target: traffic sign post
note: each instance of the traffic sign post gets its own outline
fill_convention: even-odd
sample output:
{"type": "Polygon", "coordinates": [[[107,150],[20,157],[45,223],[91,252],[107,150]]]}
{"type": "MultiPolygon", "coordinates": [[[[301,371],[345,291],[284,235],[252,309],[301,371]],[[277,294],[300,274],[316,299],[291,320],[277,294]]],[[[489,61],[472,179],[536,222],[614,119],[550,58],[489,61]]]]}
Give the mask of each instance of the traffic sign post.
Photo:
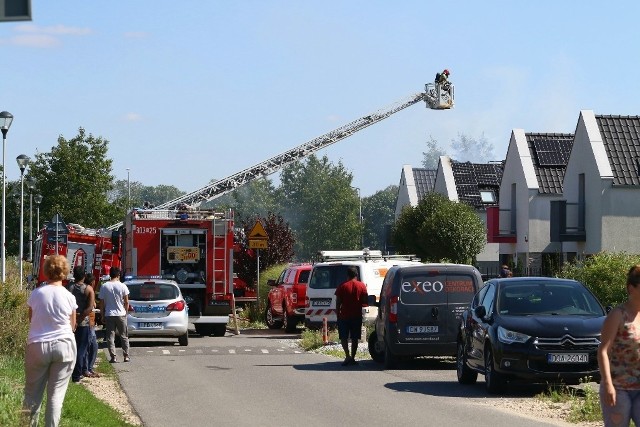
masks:
{"type": "Polygon", "coordinates": [[[55,243],[55,254],[59,255],[58,246],[60,243],[67,244],[68,229],[66,224],[59,213],[56,213],[51,220],[47,223],[46,228],[47,233],[49,237],[46,239],[50,243],[55,243]],[[55,237],[50,233],[55,233],[55,237]]]}
{"type": "Polygon", "coordinates": [[[268,249],[268,236],[261,222],[257,219],[256,223],[250,232],[248,237],[249,241],[249,249],[256,249],[257,265],[257,279],[256,283],[257,299],[257,309],[260,313],[260,297],[259,287],[260,279],[260,249],[268,249]]]}

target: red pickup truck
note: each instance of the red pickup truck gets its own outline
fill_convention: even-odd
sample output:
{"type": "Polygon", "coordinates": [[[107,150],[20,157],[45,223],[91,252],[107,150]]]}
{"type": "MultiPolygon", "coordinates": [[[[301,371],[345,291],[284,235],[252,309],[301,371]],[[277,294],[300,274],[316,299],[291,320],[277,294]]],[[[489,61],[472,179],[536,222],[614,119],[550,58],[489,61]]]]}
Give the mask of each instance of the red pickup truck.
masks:
{"type": "Polygon", "coordinates": [[[286,332],[295,332],[297,324],[304,321],[307,285],[310,274],[312,268],[312,264],[296,264],[288,267],[282,272],[277,280],[269,280],[267,283],[271,288],[268,294],[267,305],[265,315],[265,319],[267,326],[271,329],[276,329],[284,327],[286,332]]]}

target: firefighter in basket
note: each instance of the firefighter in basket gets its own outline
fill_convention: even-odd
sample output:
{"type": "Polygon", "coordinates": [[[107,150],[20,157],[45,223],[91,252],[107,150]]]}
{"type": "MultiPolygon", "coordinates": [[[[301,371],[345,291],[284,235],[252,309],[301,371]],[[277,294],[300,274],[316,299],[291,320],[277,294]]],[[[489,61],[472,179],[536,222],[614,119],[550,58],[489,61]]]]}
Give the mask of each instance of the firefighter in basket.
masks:
{"type": "Polygon", "coordinates": [[[448,91],[450,90],[450,84],[448,80],[450,73],[448,69],[444,69],[441,73],[437,73],[435,78],[435,82],[434,82],[436,86],[439,85],[443,90],[448,91]]]}

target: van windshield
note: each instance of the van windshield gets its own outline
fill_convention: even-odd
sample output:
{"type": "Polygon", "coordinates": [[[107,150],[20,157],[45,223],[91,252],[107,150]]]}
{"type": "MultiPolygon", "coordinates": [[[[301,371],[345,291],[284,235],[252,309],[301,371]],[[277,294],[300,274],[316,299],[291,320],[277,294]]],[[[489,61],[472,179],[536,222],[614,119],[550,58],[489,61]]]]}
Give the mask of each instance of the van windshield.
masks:
{"type": "Polygon", "coordinates": [[[309,287],[313,289],[334,289],[344,282],[348,280],[347,275],[347,269],[351,266],[345,265],[338,264],[334,265],[315,266],[309,282],[309,287]]]}
{"type": "Polygon", "coordinates": [[[469,303],[473,297],[475,290],[472,277],[467,275],[439,275],[419,274],[412,275],[405,275],[402,279],[400,287],[400,300],[405,304],[438,304],[469,303]]]}

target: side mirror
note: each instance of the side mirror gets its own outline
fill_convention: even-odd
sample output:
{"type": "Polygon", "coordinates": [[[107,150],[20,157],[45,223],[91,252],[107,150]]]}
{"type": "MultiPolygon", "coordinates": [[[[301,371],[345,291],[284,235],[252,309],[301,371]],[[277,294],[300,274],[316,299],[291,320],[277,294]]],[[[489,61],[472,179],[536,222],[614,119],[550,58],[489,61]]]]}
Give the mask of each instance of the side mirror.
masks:
{"type": "Polygon", "coordinates": [[[276,285],[276,281],[273,279],[268,279],[267,281],[267,285],[270,286],[274,286],[276,285]]]}
{"type": "Polygon", "coordinates": [[[481,306],[477,306],[474,310],[474,314],[479,318],[483,319],[486,315],[486,309],[484,306],[480,305],[481,306]]]}
{"type": "Polygon", "coordinates": [[[379,307],[379,303],[375,295],[368,295],[368,305],[370,306],[374,306],[379,307]]]}

